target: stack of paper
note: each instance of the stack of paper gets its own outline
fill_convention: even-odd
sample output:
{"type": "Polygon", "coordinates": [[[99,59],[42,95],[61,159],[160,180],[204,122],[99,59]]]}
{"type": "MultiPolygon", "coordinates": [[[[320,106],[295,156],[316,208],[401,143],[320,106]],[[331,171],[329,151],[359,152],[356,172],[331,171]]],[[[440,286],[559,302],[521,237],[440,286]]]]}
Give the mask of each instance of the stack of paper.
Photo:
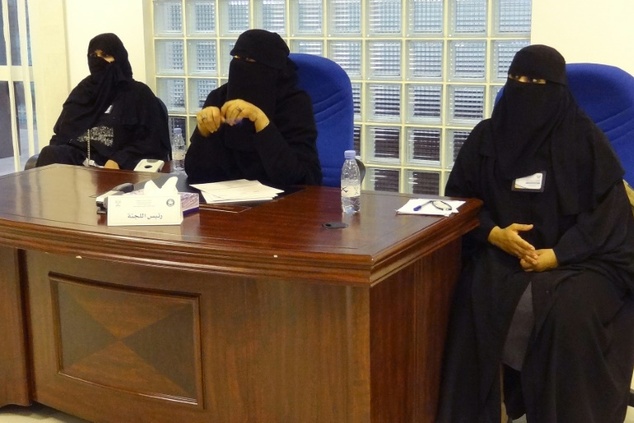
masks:
{"type": "Polygon", "coordinates": [[[437,199],[411,199],[403,206],[397,210],[397,214],[433,215],[448,216],[454,213],[458,213],[458,207],[465,203],[463,201],[453,200],[443,200],[438,202],[439,206],[435,206],[437,199]]]}
{"type": "Polygon", "coordinates": [[[242,179],[237,180],[200,184],[192,184],[191,186],[201,191],[206,203],[213,204],[260,201],[271,200],[284,191],[261,184],[259,181],[253,181],[242,179]]]}

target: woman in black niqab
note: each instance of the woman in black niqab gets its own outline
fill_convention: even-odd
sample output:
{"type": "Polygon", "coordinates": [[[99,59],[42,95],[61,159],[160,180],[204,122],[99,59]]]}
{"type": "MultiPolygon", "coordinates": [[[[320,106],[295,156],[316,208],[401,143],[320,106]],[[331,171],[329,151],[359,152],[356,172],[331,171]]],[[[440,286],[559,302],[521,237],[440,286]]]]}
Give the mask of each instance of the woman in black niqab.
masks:
{"type": "Polygon", "coordinates": [[[622,182],[623,170],[603,132],[580,110],[567,86],[564,58],[554,49],[540,44],[521,49],[514,57],[505,87],[490,119],[482,120],[471,132],[457,156],[445,190],[447,196],[479,198],[483,204],[479,214],[480,226],[464,237],[464,266],[457,284],[446,344],[438,423],[500,422],[502,390],[507,414],[514,419],[525,414],[528,422],[622,423],[625,414],[634,358],[634,218],[622,182]]]}
{"type": "Polygon", "coordinates": [[[87,53],[87,59],[90,72],[71,92],[63,105],[62,111],[54,127],[54,134],[48,146],[44,147],[38,156],[37,167],[53,163],[94,165],[114,168],[133,169],[141,159],[156,159],[167,160],[170,148],[169,132],[167,117],[158,100],[148,86],[134,79],[126,48],[115,33],[103,33],[90,40],[87,53]]]}
{"type": "Polygon", "coordinates": [[[122,85],[132,81],[132,70],[128,58],[128,53],[118,36],[111,33],[105,33],[95,37],[89,42],[87,58],[90,75],[80,82],[77,87],[73,90],[64,104],[62,113],[54,129],[57,135],[70,139],[78,136],[94,125],[112,103],[118,89],[122,85]],[[114,58],[114,62],[109,62],[96,54],[98,50],[104,55],[114,58]]]}
{"type": "Polygon", "coordinates": [[[289,59],[289,48],[279,34],[259,29],[251,29],[241,34],[230,53],[233,57],[229,66],[228,82],[210,93],[202,109],[197,115],[197,127],[191,137],[191,143],[185,161],[185,169],[190,180],[196,182],[210,182],[235,179],[250,179],[282,187],[303,184],[319,184],[321,180],[321,170],[316,148],[316,128],[310,99],[306,93],[297,87],[296,65],[289,59]]]}
{"type": "MultiPolygon", "coordinates": [[[[242,100],[257,106],[266,116],[275,116],[277,102],[285,98],[295,87],[297,80],[295,65],[288,58],[289,50],[286,44],[278,34],[263,30],[255,29],[244,32],[240,35],[230,53],[234,58],[230,61],[226,100],[242,100]]],[[[256,132],[253,121],[242,120],[239,125],[233,125],[225,128],[225,143],[235,148],[250,151],[254,151],[253,137],[256,132]]]]}
{"type": "Polygon", "coordinates": [[[581,130],[598,130],[579,107],[567,85],[565,61],[562,55],[551,47],[543,45],[531,45],[517,52],[508,71],[509,75],[500,99],[494,108],[491,118],[494,144],[500,176],[509,180],[531,175],[543,170],[551,160],[553,165],[554,179],[560,200],[560,205],[566,214],[574,214],[596,205],[597,197],[602,195],[614,182],[623,178],[620,165],[606,169],[601,164],[614,159],[610,148],[593,151],[583,150],[584,146],[577,141],[581,130]],[[579,155],[592,156],[593,164],[580,169],[576,164],[579,155]],[[587,179],[589,171],[596,172],[595,178],[587,179]],[[526,82],[517,81],[518,76],[526,77],[526,82]],[[579,191],[586,193],[582,198],[578,198],[579,191]],[[597,191],[590,194],[589,190],[597,191]]]}

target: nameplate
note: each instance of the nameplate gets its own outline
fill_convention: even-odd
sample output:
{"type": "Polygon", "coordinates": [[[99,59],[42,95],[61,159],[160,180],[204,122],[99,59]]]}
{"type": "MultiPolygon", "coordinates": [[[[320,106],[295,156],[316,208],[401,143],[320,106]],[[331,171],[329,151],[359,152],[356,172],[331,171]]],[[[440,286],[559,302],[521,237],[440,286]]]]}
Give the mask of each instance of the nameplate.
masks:
{"type": "Polygon", "coordinates": [[[158,196],[150,195],[118,195],[108,197],[107,212],[107,224],[110,226],[136,226],[159,225],[180,225],[183,220],[183,215],[181,207],[181,200],[179,194],[158,196]]]}

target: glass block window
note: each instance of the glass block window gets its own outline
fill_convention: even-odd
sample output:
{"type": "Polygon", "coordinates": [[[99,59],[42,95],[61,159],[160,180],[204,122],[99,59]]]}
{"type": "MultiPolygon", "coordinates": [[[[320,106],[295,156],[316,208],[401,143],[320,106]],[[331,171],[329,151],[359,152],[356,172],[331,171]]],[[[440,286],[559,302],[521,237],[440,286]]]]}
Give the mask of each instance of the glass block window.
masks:
{"type": "Polygon", "coordinates": [[[168,112],[182,113],[186,112],[185,103],[185,88],[186,80],[181,78],[175,79],[161,78],[157,87],[158,92],[162,94],[160,96],[168,108],[168,112]]]}
{"type": "Polygon", "coordinates": [[[426,85],[411,84],[407,86],[407,92],[408,96],[407,100],[408,122],[427,122],[440,124],[442,115],[442,86],[438,84],[426,85]]]}
{"type": "Polygon", "coordinates": [[[338,63],[347,73],[351,78],[362,76],[362,41],[333,41],[328,44],[330,45],[328,57],[338,63]]]}
{"type": "Polygon", "coordinates": [[[490,115],[496,96],[506,80],[509,65],[515,53],[530,42],[532,0],[152,0],[152,26],[157,93],[169,108],[170,124],[182,127],[184,133],[190,134],[196,124],[195,117],[210,91],[226,82],[231,50],[238,35],[249,28],[262,28],[279,33],[286,41],[291,51],[328,57],[339,64],[351,78],[354,104],[354,146],[367,168],[363,189],[393,191],[415,194],[441,194],[455,158],[474,125],[490,115]]]}
{"type": "Polygon", "coordinates": [[[193,79],[189,81],[189,86],[190,110],[198,110],[202,108],[207,97],[210,92],[214,89],[218,87],[218,82],[214,79],[193,79]]]}
{"type": "Polygon", "coordinates": [[[332,30],[331,34],[348,35],[361,35],[361,19],[362,15],[361,8],[361,0],[334,0],[329,2],[329,26],[332,30]]]}
{"type": "Polygon", "coordinates": [[[367,106],[369,115],[369,120],[391,122],[400,121],[401,98],[400,94],[401,86],[394,84],[389,85],[385,84],[372,84],[368,86],[368,97],[369,103],[367,106]]]}
{"type": "Polygon", "coordinates": [[[406,192],[413,194],[426,195],[435,195],[438,193],[437,188],[440,182],[440,173],[436,172],[414,171],[409,171],[407,184],[408,188],[406,192]]]}
{"type": "Polygon", "coordinates": [[[387,127],[368,127],[369,136],[373,141],[373,145],[371,146],[372,154],[370,160],[374,159],[380,161],[397,161],[400,157],[400,132],[399,128],[387,127]]]}
{"type": "Polygon", "coordinates": [[[470,131],[462,130],[453,130],[449,130],[447,138],[449,142],[445,143],[448,151],[446,156],[449,162],[446,166],[452,166],[461,148],[468,136],[470,131]]]}
{"type": "Polygon", "coordinates": [[[381,34],[399,34],[401,31],[401,13],[402,5],[401,0],[368,0],[369,18],[369,35],[378,36],[381,34]]]}
{"type": "Polygon", "coordinates": [[[399,192],[399,187],[400,171],[395,169],[370,168],[366,172],[366,176],[364,180],[369,185],[371,189],[378,191],[399,192]]]}
{"type": "Polygon", "coordinates": [[[186,2],[187,13],[188,29],[187,33],[192,36],[199,35],[215,35],[216,25],[216,17],[215,2],[212,0],[190,0],[186,2]]]}
{"type": "Polygon", "coordinates": [[[355,151],[360,152],[361,150],[361,125],[355,125],[354,128],[354,136],[353,134],[354,139],[353,144],[355,151]]]}
{"type": "Polygon", "coordinates": [[[452,81],[459,80],[484,80],[486,73],[486,41],[457,41],[450,43],[450,78],[452,81]]]}
{"type": "Polygon", "coordinates": [[[311,54],[320,56],[324,56],[324,49],[322,41],[294,41],[290,46],[293,52],[311,54]]]}
{"type": "Polygon", "coordinates": [[[509,33],[515,33],[522,34],[530,32],[532,3],[531,0],[498,0],[496,11],[497,12],[494,27],[498,34],[509,33]]]}
{"type": "Polygon", "coordinates": [[[411,0],[409,4],[410,9],[408,14],[409,20],[409,34],[442,34],[444,23],[444,2],[441,0],[411,0]]]}
{"type": "Polygon", "coordinates": [[[286,19],[286,0],[261,0],[254,3],[256,10],[256,23],[255,27],[268,29],[269,31],[276,32],[281,35],[286,34],[286,27],[285,23],[286,19]]]}
{"type": "Polygon", "coordinates": [[[298,17],[291,23],[294,34],[311,35],[323,35],[323,30],[324,26],[323,19],[322,0],[296,0],[290,3],[293,10],[293,15],[298,17]]]}
{"type": "Polygon", "coordinates": [[[250,28],[251,13],[250,10],[250,0],[217,0],[221,11],[219,21],[224,24],[221,31],[223,35],[234,36],[233,38],[235,38],[244,31],[250,28]]]}
{"type": "Polygon", "coordinates": [[[430,166],[440,166],[441,148],[441,128],[409,128],[407,135],[407,144],[409,148],[409,156],[408,158],[410,163],[424,163],[430,166]]]}
{"type": "Polygon", "coordinates": [[[157,62],[156,67],[158,73],[167,74],[183,74],[185,70],[184,62],[185,58],[184,53],[184,44],[182,40],[158,40],[155,45],[157,62]]]}
{"type": "Polygon", "coordinates": [[[453,12],[451,17],[452,29],[453,33],[457,35],[471,34],[476,35],[478,34],[485,35],[487,30],[487,0],[455,0],[451,2],[453,6],[453,12]]]}
{"type": "Polygon", "coordinates": [[[418,40],[408,42],[408,68],[410,79],[442,79],[443,63],[443,41],[426,41],[418,40]]]}
{"type": "Polygon", "coordinates": [[[352,83],[352,93],[354,106],[354,110],[355,120],[361,120],[361,97],[362,85],[359,83],[352,83]]]}
{"type": "Polygon", "coordinates": [[[155,0],[154,5],[154,31],[156,35],[175,35],[183,33],[183,22],[182,5],[180,0],[155,0]]]}
{"type": "Polygon", "coordinates": [[[369,49],[368,53],[369,61],[369,78],[384,78],[391,79],[400,78],[401,72],[401,46],[400,41],[373,42],[368,43],[369,49]]]}
{"type": "Polygon", "coordinates": [[[530,44],[528,40],[498,40],[493,43],[492,74],[492,78],[502,83],[506,80],[508,74],[508,70],[515,53],[522,48],[527,46],[530,44]]]}
{"type": "Polygon", "coordinates": [[[452,123],[471,122],[476,123],[484,118],[484,86],[449,86],[450,95],[449,104],[450,119],[452,123]]]}
{"type": "Polygon", "coordinates": [[[210,76],[215,76],[217,72],[217,64],[216,60],[217,56],[217,50],[215,41],[210,41],[196,40],[188,42],[188,51],[189,67],[190,73],[195,73],[206,74],[210,76]]]}

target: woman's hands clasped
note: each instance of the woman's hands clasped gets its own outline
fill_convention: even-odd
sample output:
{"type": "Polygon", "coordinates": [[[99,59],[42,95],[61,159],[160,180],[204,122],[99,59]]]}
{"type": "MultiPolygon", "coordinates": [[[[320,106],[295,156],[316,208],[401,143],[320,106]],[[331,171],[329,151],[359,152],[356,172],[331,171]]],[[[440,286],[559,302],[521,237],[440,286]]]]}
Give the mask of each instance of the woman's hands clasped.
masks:
{"type": "Polygon", "coordinates": [[[525,224],[513,223],[505,228],[501,228],[497,226],[492,229],[488,237],[489,242],[511,255],[518,258],[521,266],[525,271],[530,272],[534,271],[539,272],[551,269],[558,266],[557,259],[553,249],[542,249],[536,250],[534,246],[529,243],[520,236],[520,232],[524,232],[529,231],[533,228],[533,224],[525,224]]]}
{"type": "Polygon", "coordinates": [[[197,113],[197,124],[199,132],[206,137],[215,132],[225,123],[232,126],[238,123],[243,119],[248,119],[254,123],[255,131],[259,132],[271,123],[265,113],[258,107],[246,101],[238,99],[228,101],[220,108],[214,106],[206,107],[197,113]]]}

